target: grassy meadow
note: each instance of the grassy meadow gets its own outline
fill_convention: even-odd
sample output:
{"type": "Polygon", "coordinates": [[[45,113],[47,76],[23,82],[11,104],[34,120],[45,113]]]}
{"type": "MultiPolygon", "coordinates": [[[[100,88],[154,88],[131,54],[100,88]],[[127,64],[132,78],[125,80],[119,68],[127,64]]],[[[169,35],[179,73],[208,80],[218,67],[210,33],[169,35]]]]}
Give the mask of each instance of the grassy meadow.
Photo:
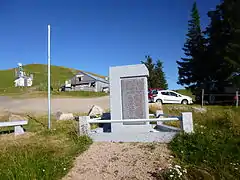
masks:
{"type": "Polygon", "coordinates": [[[6,132],[8,134],[0,134],[0,179],[3,180],[12,180],[10,179],[21,180],[31,179],[54,180],[61,179],[69,170],[72,167],[74,158],[87,149],[92,142],[87,136],[77,136],[77,121],[64,121],[56,122],[53,116],[51,130],[47,130],[47,116],[39,117],[29,116],[29,124],[25,126],[26,132],[24,135],[14,137],[14,135],[8,133],[14,128],[10,128],[1,129],[1,133],[6,132]]]}
{"type": "MultiPolygon", "coordinates": [[[[163,110],[165,114],[179,116],[183,112],[193,111],[194,130],[193,134],[179,133],[168,146],[171,151],[174,160],[173,167],[158,172],[157,177],[158,180],[167,179],[174,179],[195,180],[199,179],[208,180],[233,180],[240,179],[240,109],[235,107],[225,106],[205,106],[207,112],[200,112],[192,107],[201,107],[196,105],[163,105],[163,110]]],[[[51,131],[47,129],[47,116],[37,117],[29,114],[29,124],[24,127],[27,133],[21,136],[16,137],[12,134],[7,133],[0,135],[0,179],[14,179],[18,180],[33,179],[41,179],[48,180],[61,179],[69,170],[72,167],[74,158],[87,149],[92,142],[89,138],[84,136],[80,137],[77,134],[77,121],[56,121],[53,116],[51,131]]],[[[178,127],[181,125],[176,120],[165,124],[178,127]]],[[[14,128],[3,128],[0,133],[9,132],[14,128]]],[[[149,113],[154,113],[157,109],[151,108],[149,113]]],[[[0,119],[4,120],[8,117],[2,116],[0,119]]]]}
{"type": "MultiPolygon", "coordinates": [[[[164,113],[179,116],[182,112],[193,111],[194,128],[195,133],[190,135],[182,133],[176,136],[174,140],[169,145],[174,157],[176,165],[181,168],[173,168],[160,173],[159,179],[181,179],[185,179],[194,180],[198,179],[211,180],[233,180],[240,179],[240,110],[235,107],[211,106],[206,106],[208,112],[194,112],[192,106],[164,105],[163,107],[164,113]]],[[[177,127],[181,126],[178,121],[165,123],[177,127]]],[[[151,108],[150,112],[154,112],[155,110],[151,108]]]]}

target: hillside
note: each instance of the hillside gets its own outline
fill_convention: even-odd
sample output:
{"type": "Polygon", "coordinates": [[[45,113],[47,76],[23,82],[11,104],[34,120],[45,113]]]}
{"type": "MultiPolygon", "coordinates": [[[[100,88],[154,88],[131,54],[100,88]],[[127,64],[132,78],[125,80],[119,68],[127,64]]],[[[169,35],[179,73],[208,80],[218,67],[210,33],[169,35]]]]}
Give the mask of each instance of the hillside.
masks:
{"type": "MultiPolygon", "coordinates": [[[[32,73],[34,77],[33,84],[33,86],[31,87],[26,88],[14,87],[15,74],[15,70],[14,69],[4,70],[0,70],[1,83],[0,84],[0,95],[12,94],[16,94],[37,91],[43,91],[47,90],[47,65],[41,64],[29,64],[22,67],[27,74],[32,73]]],[[[54,90],[58,89],[60,85],[64,83],[66,79],[67,80],[70,79],[75,74],[81,70],[72,69],[64,67],[58,66],[51,66],[51,86],[52,86],[54,90]]],[[[93,73],[89,73],[100,77],[105,77],[103,76],[97,75],[93,73]]]]}

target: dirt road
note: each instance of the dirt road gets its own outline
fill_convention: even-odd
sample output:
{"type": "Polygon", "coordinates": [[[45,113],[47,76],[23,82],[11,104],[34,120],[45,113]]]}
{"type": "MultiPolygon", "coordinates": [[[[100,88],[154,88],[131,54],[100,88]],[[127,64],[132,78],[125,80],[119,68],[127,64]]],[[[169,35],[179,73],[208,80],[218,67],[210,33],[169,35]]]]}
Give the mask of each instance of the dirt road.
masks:
{"type": "Polygon", "coordinates": [[[70,171],[62,180],[131,180],[155,180],[154,173],[169,166],[169,163],[171,163],[170,153],[168,149],[166,144],[152,143],[105,143],[96,142],[91,145],[89,149],[78,157],[75,162],[74,167],[70,171]]]}
{"type": "MultiPolygon", "coordinates": [[[[51,103],[52,113],[56,113],[58,111],[78,113],[84,113],[88,112],[92,105],[97,105],[104,109],[109,109],[109,98],[110,97],[106,96],[105,97],[91,98],[52,98],[51,103]]],[[[20,99],[16,99],[5,97],[0,97],[0,111],[6,111],[18,113],[28,113],[43,114],[47,113],[48,109],[48,103],[47,98],[42,98],[20,99]]]]}

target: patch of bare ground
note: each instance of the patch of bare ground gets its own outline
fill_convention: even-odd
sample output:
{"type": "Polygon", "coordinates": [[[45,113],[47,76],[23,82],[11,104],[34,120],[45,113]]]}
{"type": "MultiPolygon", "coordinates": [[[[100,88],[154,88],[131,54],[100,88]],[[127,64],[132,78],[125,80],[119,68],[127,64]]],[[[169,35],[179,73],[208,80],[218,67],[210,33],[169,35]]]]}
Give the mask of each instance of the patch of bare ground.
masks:
{"type": "Polygon", "coordinates": [[[96,142],[91,145],[89,149],[78,157],[76,158],[74,166],[70,171],[62,180],[131,180],[155,180],[154,172],[167,168],[171,161],[170,156],[170,152],[167,148],[167,144],[153,143],[118,143],[96,142]]]}

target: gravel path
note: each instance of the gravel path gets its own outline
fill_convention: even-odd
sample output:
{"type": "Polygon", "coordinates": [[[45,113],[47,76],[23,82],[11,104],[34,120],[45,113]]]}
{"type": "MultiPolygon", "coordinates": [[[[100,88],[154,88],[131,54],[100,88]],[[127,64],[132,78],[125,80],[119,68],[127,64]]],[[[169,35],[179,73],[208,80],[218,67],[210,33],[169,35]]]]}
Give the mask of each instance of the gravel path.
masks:
{"type": "Polygon", "coordinates": [[[131,180],[153,180],[156,178],[151,174],[159,170],[167,167],[170,161],[169,151],[166,144],[154,143],[105,143],[98,143],[94,142],[87,151],[82,154],[76,159],[74,167],[70,171],[62,180],[131,180]]]}
{"type": "MultiPolygon", "coordinates": [[[[110,97],[106,96],[105,97],[91,98],[56,98],[52,99],[51,104],[52,102],[52,113],[56,113],[59,110],[65,112],[73,112],[84,113],[88,112],[92,105],[97,105],[104,109],[108,109],[109,107],[109,98],[110,97]]],[[[21,99],[14,99],[0,96],[0,111],[7,111],[19,113],[26,113],[26,112],[30,113],[43,114],[47,113],[48,109],[47,108],[47,98],[43,98],[21,99]]]]}

